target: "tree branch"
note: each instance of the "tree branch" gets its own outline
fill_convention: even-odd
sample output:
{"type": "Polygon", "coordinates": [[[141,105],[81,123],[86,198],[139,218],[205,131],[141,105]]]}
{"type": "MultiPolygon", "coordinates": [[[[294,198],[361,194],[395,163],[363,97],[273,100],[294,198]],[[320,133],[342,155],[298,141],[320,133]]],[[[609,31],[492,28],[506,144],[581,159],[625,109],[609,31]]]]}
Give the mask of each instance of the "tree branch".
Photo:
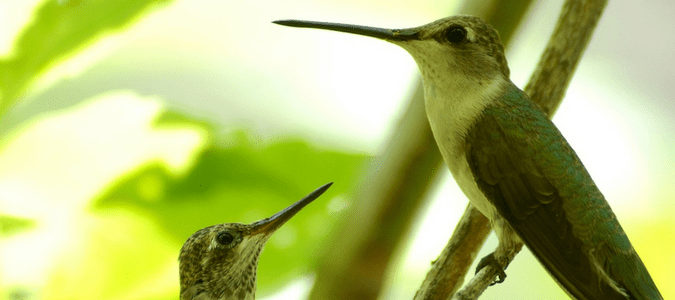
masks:
{"type": "Polygon", "coordinates": [[[433,262],[432,268],[429,272],[421,287],[415,295],[415,300],[428,299],[446,299],[457,292],[463,281],[467,271],[487,237],[491,229],[489,225],[489,220],[476,209],[469,204],[448,243],[437,260],[433,262]]]}
{"type": "Polygon", "coordinates": [[[317,273],[316,280],[309,298],[318,300],[365,299],[377,299],[384,279],[384,273],[396,248],[402,241],[405,233],[409,231],[414,214],[419,210],[431,186],[438,183],[438,171],[442,164],[442,159],[431,132],[424,109],[423,90],[418,86],[406,111],[394,130],[383,154],[375,159],[366,171],[353,196],[354,201],[342,224],[338,226],[331,243],[324,251],[317,273]]]}
{"type": "Polygon", "coordinates": [[[582,55],[591,39],[592,35],[608,1],[604,0],[566,0],[553,33],[541,58],[533,74],[524,90],[534,102],[538,104],[551,119],[561,102],[582,55]]]}

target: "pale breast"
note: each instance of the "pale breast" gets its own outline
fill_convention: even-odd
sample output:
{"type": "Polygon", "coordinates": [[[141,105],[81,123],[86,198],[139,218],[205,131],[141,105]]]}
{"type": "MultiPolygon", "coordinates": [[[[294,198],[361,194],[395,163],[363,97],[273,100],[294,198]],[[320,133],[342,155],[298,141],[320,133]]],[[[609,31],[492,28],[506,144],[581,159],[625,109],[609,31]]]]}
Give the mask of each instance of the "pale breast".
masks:
{"type": "Polygon", "coordinates": [[[440,88],[432,82],[425,82],[425,107],[432,131],[441,153],[454,178],[464,193],[475,207],[490,219],[494,219],[496,212],[495,208],[485,197],[476,184],[465,156],[465,138],[468,131],[478,118],[487,105],[493,101],[506,82],[500,78],[493,81],[481,84],[456,82],[445,84],[440,88]]]}

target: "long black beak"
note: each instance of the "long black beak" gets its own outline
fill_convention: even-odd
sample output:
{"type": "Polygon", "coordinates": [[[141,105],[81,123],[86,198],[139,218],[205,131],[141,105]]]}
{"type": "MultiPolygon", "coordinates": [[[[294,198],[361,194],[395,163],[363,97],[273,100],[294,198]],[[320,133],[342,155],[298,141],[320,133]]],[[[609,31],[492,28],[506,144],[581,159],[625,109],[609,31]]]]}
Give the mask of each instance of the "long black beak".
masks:
{"type": "Polygon", "coordinates": [[[412,29],[387,29],[374,27],[326,22],[305,21],[297,20],[278,20],[273,22],[273,23],[286,26],[322,29],[349,33],[372,37],[380,39],[395,41],[401,41],[414,40],[418,39],[418,32],[412,29]]]}
{"type": "Polygon", "coordinates": [[[307,205],[324,193],[333,183],[330,182],[318,188],[300,200],[281,211],[268,218],[256,222],[252,224],[253,226],[252,233],[255,234],[260,233],[269,236],[290,219],[298,212],[307,205]]]}

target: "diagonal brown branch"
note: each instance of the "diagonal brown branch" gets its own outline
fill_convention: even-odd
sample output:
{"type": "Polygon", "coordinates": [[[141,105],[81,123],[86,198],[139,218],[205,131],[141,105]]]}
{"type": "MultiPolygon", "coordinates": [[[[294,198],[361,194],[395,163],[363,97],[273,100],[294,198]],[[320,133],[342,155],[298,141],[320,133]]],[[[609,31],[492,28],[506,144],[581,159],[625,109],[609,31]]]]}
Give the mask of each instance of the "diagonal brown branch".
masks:
{"type": "Polygon", "coordinates": [[[524,90],[547,114],[551,119],[560,104],[574,72],[590,40],[598,22],[608,2],[607,0],[566,0],[553,33],[541,58],[536,69],[524,90]]]}
{"type": "Polygon", "coordinates": [[[491,230],[488,219],[479,212],[479,211],[469,204],[466,209],[464,214],[445,248],[433,265],[422,285],[416,294],[414,299],[446,299],[450,296],[455,294],[463,282],[465,276],[471,264],[475,259],[477,254],[491,230]]]}
{"type": "Polygon", "coordinates": [[[432,185],[438,180],[437,171],[441,166],[442,158],[436,146],[425,115],[422,89],[418,88],[386,148],[385,154],[376,158],[364,175],[354,195],[355,200],[343,223],[335,234],[332,244],[325,251],[317,271],[316,281],[310,295],[310,299],[377,299],[382,285],[384,274],[395,249],[409,229],[412,219],[432,185]]]}

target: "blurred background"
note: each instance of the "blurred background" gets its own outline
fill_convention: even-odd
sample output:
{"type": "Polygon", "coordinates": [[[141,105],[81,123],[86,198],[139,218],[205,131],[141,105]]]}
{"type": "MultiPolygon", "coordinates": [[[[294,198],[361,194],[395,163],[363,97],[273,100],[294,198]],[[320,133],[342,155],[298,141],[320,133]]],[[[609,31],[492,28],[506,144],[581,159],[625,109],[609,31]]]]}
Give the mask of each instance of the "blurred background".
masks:
{"type": "MultiPolygon", "coordinates": [[[[178,253],[183,242],[198,229],[221,222],[251,222],[271,215],[328,181],[336,182],[330,190],[279,230],[268,243],[262,255],[258,274],[258,299],[303,299],[339,266],[340,245],[361,236],[344,224],[365,210],[376,210],[363,195],[373,178],[388,172],[389,145],[397,140],[399,126],[420,78],[413,60],[404,50],[377,40],[345,34],[277,26],[270,21],[291,18],[339,22],[394,28],[414,27],[463,11],[461,1],[348,1],[77,0],[0,0],[0,269],[0,299],[178,299],[178,253]]],[[[669,279],[675,264],[672,252],[675,247],[675,114],[674,95],[675,2],[662,0],[646,2],[612,1],[608,5],[554,120],[581,158],[613,208],[664,297],[675,298],[675,290],[669,279]]],[[[468,202],[443,166],[432,165],[433,173],[418,178],[424,188],[401,220],[394,218],[395,234],[377,238],[384,250],[368,254],[378,265],[370,270],[341,270],[357,278],[367,272],[375,281],[361,281],[375,291],[363,299],[411,299],[448,239],[468,202]]],[[[516,19],[507,52],[513,82],[524,88],[550,35],[563,2],[557,1],[532,1],[516,19]]],[[[568,299],[526,249],[509,265],[507,282],[488,289],[481,299],[568,299]]],[[[497,245],[492,234],[478,257],[489,254],[497,245]]]]}

